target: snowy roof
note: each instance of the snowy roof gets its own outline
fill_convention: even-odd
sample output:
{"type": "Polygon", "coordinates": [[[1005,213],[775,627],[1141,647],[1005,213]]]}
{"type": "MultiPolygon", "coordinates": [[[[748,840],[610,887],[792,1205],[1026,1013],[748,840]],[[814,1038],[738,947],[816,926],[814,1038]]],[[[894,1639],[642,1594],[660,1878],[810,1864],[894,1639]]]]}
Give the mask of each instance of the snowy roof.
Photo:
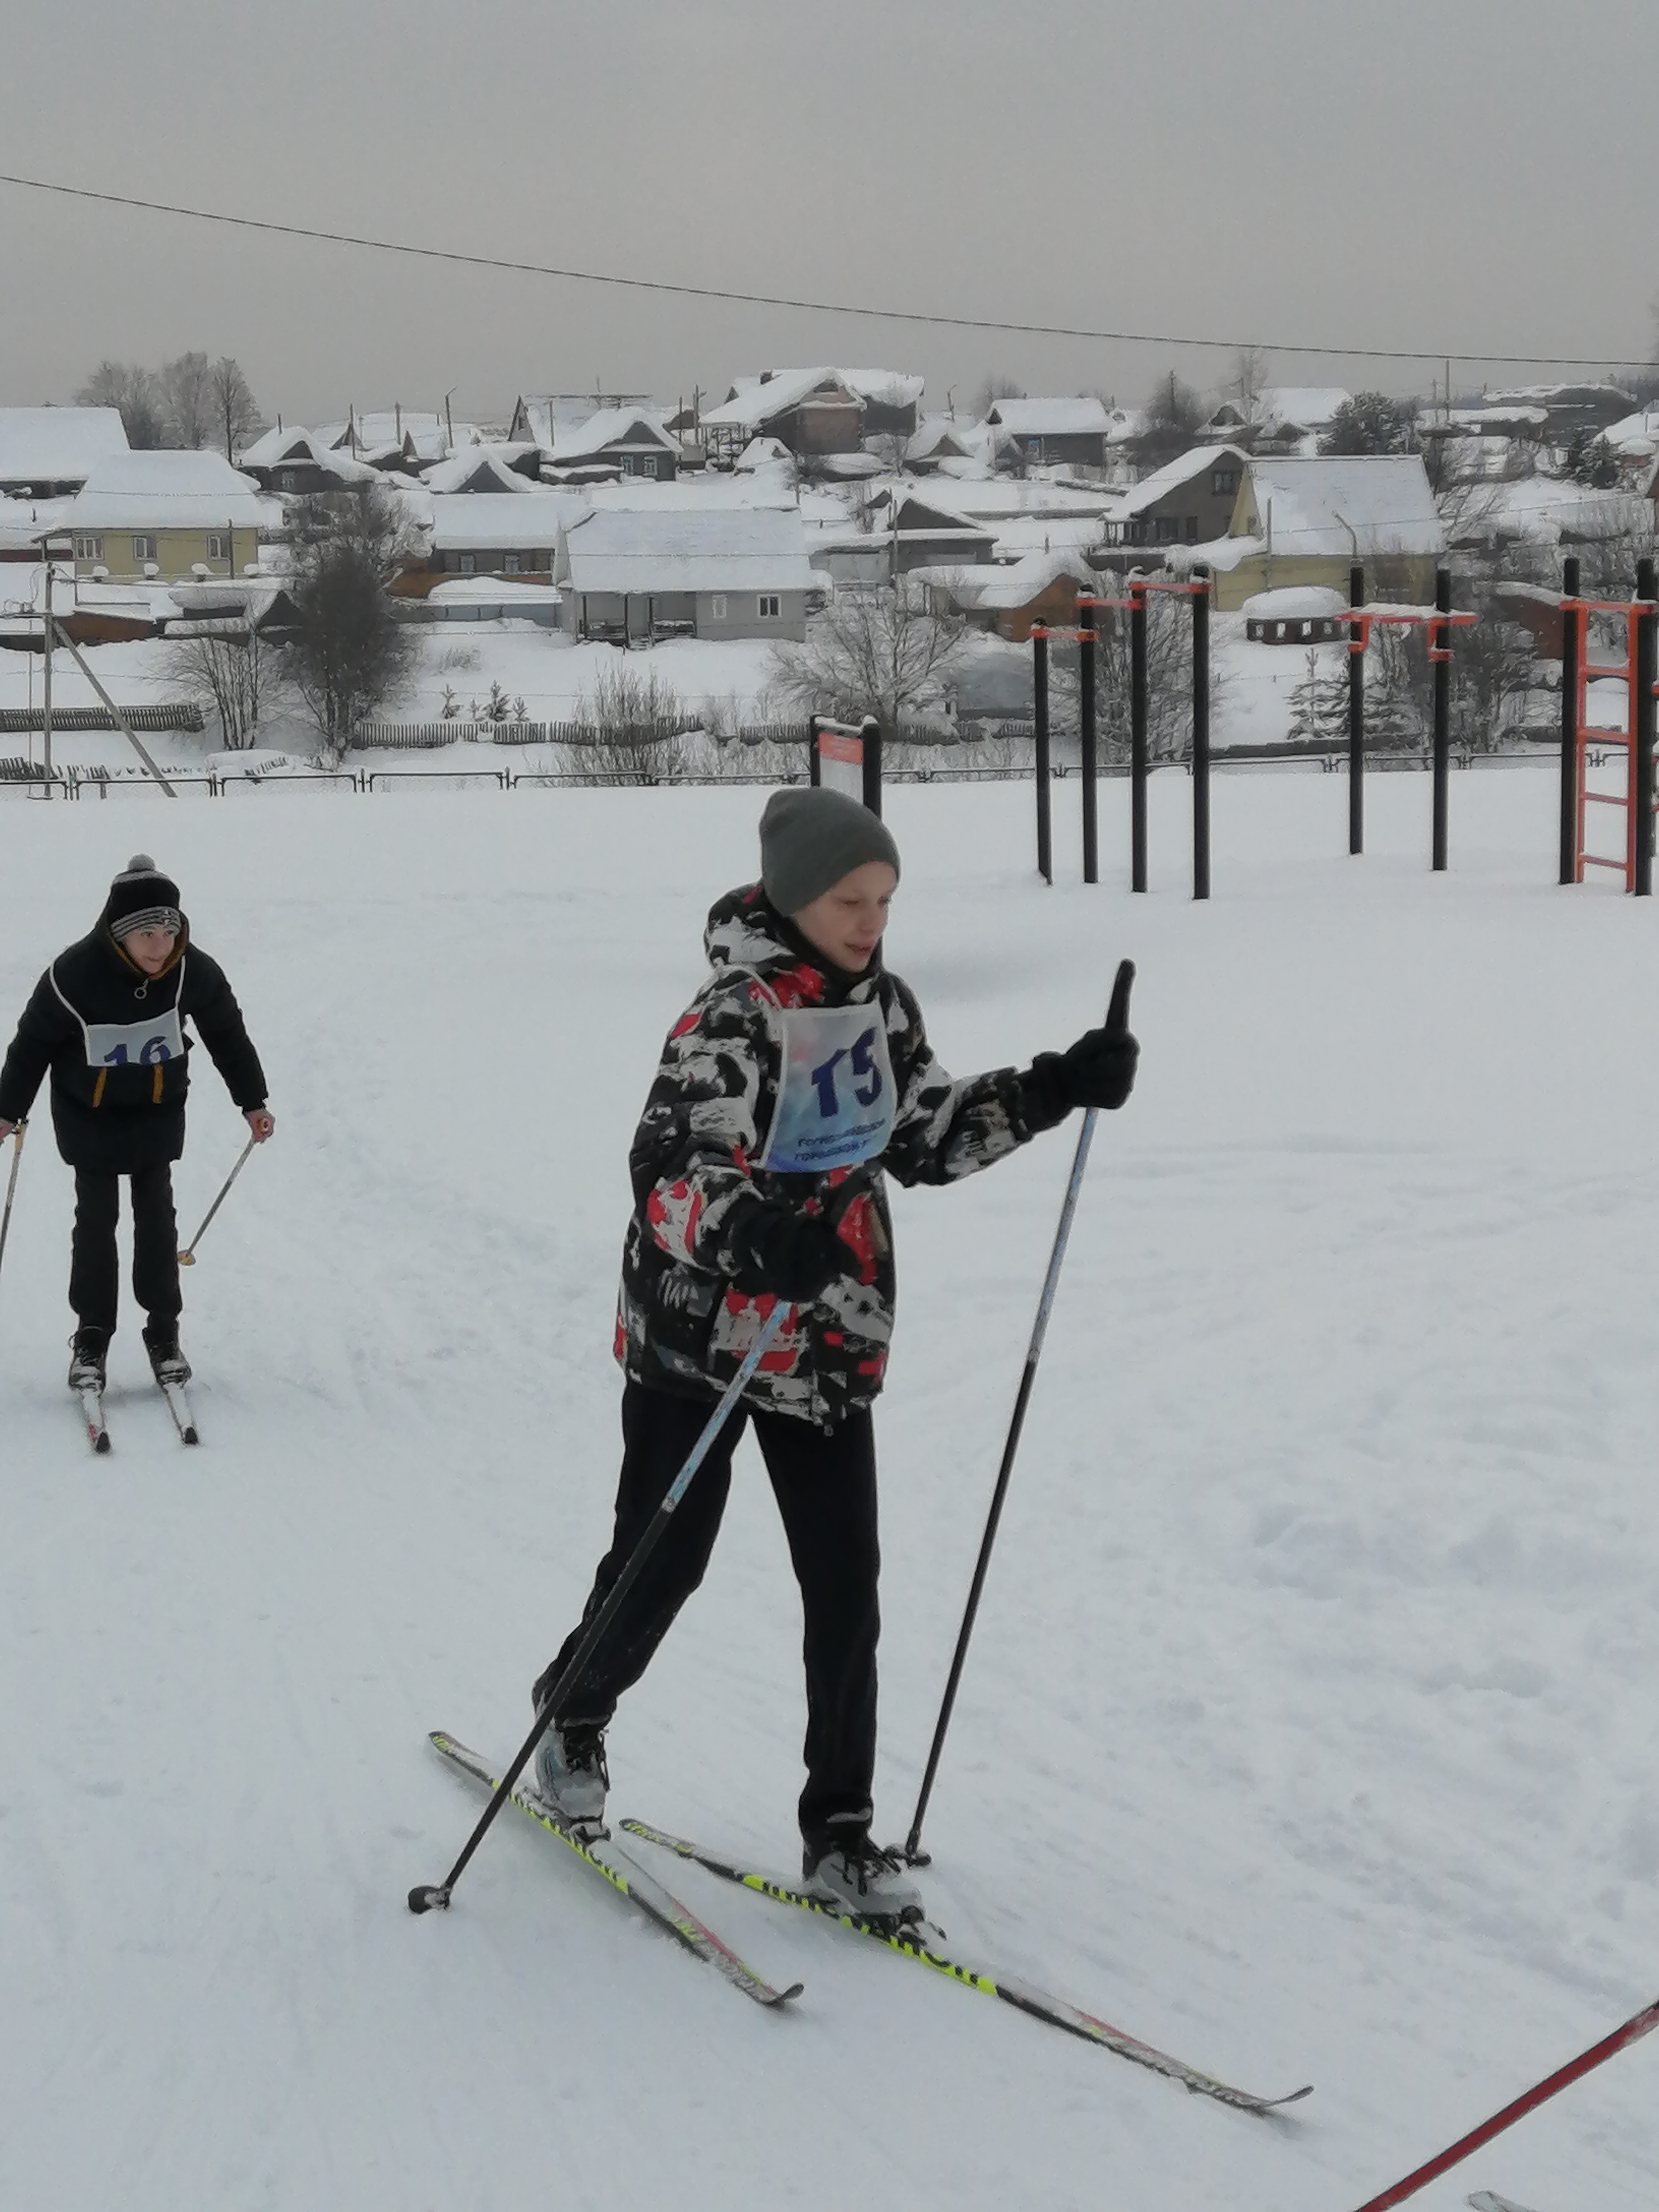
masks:
{"type": "Polygon", "coordinates": [[[1447,434],[1467,431],[1479,434],[1503,435],[1529,429],[1542,429],[1548,422],[1547,410],[1528,403],[1506,406],[1485,406],[1476,409],[1420,408],[1414,420],[1419,433],[1447,434]]]}
{"type": "Polygon", "coordinates": [[[521,577],[458,576],[434,586],[428,596],[429,603],[445,605],[524,603],[526,607],[557,606],[561,596],[551,585],[521,577]]]}
{"type": "MultiPolygon", "coordinates": [[[[764,508],[797,510],[793,492],[781,483],[757,480],[753,474],[710,473],[680,476],[671,481],[635,477],[585,487],[581,495],[586,505],[594,510],[682,513],[764,508]]],[[[844,524],[848,517],[843,503],[833,501],[836,517],[844,524]]]]}
{"type": "Polygon", "coordinates": [[[1595,542],[1639,535],[1651,529],[1654,512],[1648,500],[1638,494],[1591,489],[1571,480],[1536,477],[1471,488],[1462,493],[1449,520],[1451,537],[1458,544],[1595,542]]]}
{"type": "Polygon", "coordinates": [[[422,480],[431,493],[447,495],[477,485],[482,479],[490,491],[508,495],[531,492],[533,482],[510,466],[510,458],[538,449],[524,444],[510,446],[482,445],[464,449],[422,471],[422,480]]]}
{"type": "Polygon", "coordinates": [[[452,440],[448,418],[433,412],[407,409],[359,412],[345,420],[320,426],[313,433],[319,449],[337,447],[371,453],[390,453],[409,451],[413,458],[437,460],[452,450],[484,442],[477,426],[466,422],[454,422],[452,440]]]}
{"type": "Polygon", "coordinates": [[[975,452],[962,427],[949,415],[935,415],[924,417],[905,447],[905,459],[911,462],[939,455],[969,459],[975,452]]]}
{"type": "Polygon", "coordinates": [[[1386,552],[1438,556],[1445,549],[1445,534],[1419,455],[1252,457],[1248,463],[1249,501],[1243,503],[1240,532],[1265,538],[1271,501],[1273,549],[1285,556],[1352,556],[1357,541],[1359,557],[1386,552]]]}
{"type": "Polygon", "coordinates": [[[604,409],[590,415],[581,425],[556,424],[552,458],[558,465],[599,454],[606,447],[619,443],[678,453],[678,441],[665,428],[661,413],[635,406],[604,409]]]}
{"type": "Polygon", "coordinates": [[[902,489],[892,500],[891,526],[908,540],[933,537],[978,539],[993,543],[995,533],[985,522],[960,513],[954,505],[940,501],[933,493],[931,483],[926,491],[902,489]]]}
{"type": "Polygon", "coordinates": [[[1108,411],[1108,445],[1121,445],[1132,442],[1146,434],[1149,420],[1147,410],[1113,405],[1108,411]]]}
{"type": "Polygon", "coordinates": [[[1650,458],[1659,447],[1659,406],[1638,410],[1610,425],[1601,434],[1610,447],[1622,458],[1635,459],[1650,458]]]}
{"type": "Polygon", "coordinates": [[[948,581],[952,596],[962,608],[1009,611],[1024,607],[1062,575],[1082,586],[1092,586],[1098,579],[1074,548],[1047,551],[1035,550],[1010,564],[956,569],[945,563],[911,573],[933,580],[948,581]]]}
{"type": "MultiPolygon", "coordinates": [[[[978,520],[997,521],[1020,517],[1098,517],[1115,512],[1120,495],[1103,487],[1091,489],[1029,481],[1022,483],[1004,477],[983,480],[960,479],[945,496],[951,509],[978,520]]],[[[924,479],[921,495],[933,501],[939,497],[937,478],[924,479]]],[[[896,496],[904,497],[908,487],[901,486],[896,496]]]]}
{"type": "Polygon", "coordinates": [[[1093,397],[1055,397],[1052,398],[1008,398],[997,401],[988,412],[987,421],[1000,426],[1014,436],[1106,435],[1111,427],[1103,402],[1093,397]]]}
{"type": "Polygon", "coordinates": [[[793,508],[768,507],[672,512],[595,511],[568,526],[561,556],[560,580],[574,592],[640,595],[694,592],[817,590],[820,581],[808,563],[801,519],[793,508]]]}
{"type": "Polygon", "coordinates": [[[1240,611],[1247,618],[1306,620],[1328,618],[1346,610],[1347,603],[1341,592],[1333,587],[1316,586],[1280,587],[1246,597],[1240,611]]]}
{"type": "Polygon", "coordinates": [[[844,404],[863,402],[833,366],[811,368],[772,372],[763,377],[742,377],[734,380],[731,397],[722,406],[704,411],[702,419],[704,427],[758,429],[817,394],[844,404]]]}
{"type": "Polygon", "coordinates": [[[919,406],[925,387],[925,377],[884,369],[842,369],[838,373],[852,392],[866,401],[890,406],[919,406]]]}
{"type": "Polygon", "coordinates": [[[290,424],[286,428],[272,427],[241,450],[237,459],[242,466],[273,466],[287,461],[312,462],[319,459],[319,447],[309,431],[302,426],[290,424]]]}
{"type": "Polygon", "coordinates": [[[1310,431],[1328,428],[1340,408],[1352,401],[1352,394],[1343,387],[1266,387],[1258,394],[1253,420],[1270,434],[1287,427],[1310,431]]]}
{"type": "MultiPolygon", "coordinates": [[[[561,432],[579,428],[601,410],[602,398],[597,395],[566,394],[520,395],[514,412],[513,428],[550,454],[561,432]]],[[[652,403],[646,394],[604,395],[610,408],[651,408],[652,403]]]]}
{"type": "Polygon", "coordinates": [[[1229,445],[1206,444],[1175,459],[1146,477],[1115,501],[1114,519],[1127,519],[1144,513],[1166,495],[1180,489],[1196,477],[1231,463],[1243,470],[1247,458],[1238,447],[1229,445]]]}
{"type": "Polygon", "coordinates": [[[127,452],[128,441],[120,415],[113,407],[0,407],[0,480],[15,483],[62,482],[84,478],[94,464],[106,456],[127,452]]]}
{"type": "Polygon", "coordinates": [[[526,487],[520,492],[437,494],[430,501],[432,541],[434,550],[536,550],[550,552],[557,543],[559,532],[588,511],[582,494],[568,489],[526,487]]]}
{"type": "Polygon", "coordinates": [[[221,525],[253,529],[280,513],[252,481],[213,451],[124,451],[106,455],[94,465],[81,491],[64,505],[63,523],[67,529],[210,529],[221,525]]]}
{"type": "Polygon", "coordinates": [[[1635,396],[1610,382],[1543,383],[1519,386],[1483,395],[1486,405],[1504,405],[1516,402],[1530,402],[1546,405],[1568,405],[1617,397],[1633,407],[1635,396]]]}

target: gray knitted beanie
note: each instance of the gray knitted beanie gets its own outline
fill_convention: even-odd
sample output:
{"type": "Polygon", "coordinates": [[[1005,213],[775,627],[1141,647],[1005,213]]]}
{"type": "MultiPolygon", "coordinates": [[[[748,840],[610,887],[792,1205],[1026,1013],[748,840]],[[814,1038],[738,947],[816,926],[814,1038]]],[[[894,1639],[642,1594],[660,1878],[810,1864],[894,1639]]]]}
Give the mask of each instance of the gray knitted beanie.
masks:
{"type": "Polygon", "coordinates": [[[175,882],[159,869],[149,855],[142,853],[133,855],[126,868],[113,878],[101,920],[118,943],[134,932],[155,928],[180,932],[182,926],[179,890],[175,882]]]}
{"type": "Polygon", "coordinates": [[[901,859],[894,839],[879,817],[852,797],[820,787],[795,787],[775,792],[765,805],[760,824],[763,885],[771,903],[785,916],[796,915],[858,866],[875,860],[887,863],[898,875],[901,859]]]}

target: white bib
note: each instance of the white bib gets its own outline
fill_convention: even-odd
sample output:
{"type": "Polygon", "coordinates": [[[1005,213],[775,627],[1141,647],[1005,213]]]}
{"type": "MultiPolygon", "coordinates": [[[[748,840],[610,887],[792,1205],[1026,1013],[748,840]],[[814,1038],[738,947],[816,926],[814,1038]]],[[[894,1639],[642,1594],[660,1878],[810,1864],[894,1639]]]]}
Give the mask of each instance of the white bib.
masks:
{"type": "Polygon", "coordinates": [[[155,1066],[182,1055],[185,1045],[177,1006],[131,1024],[83,1024],[88,1066],[96,1069],[130,1065],[155,1066]]]}
{"type": "Polygon", "coordinates": [[[781,1012],[783,1052],[778,1093],[760,1168],[788,1172],[817,1172],[859,1164],[882,1153],[894,1127],[896,1100],[882,1006],[873,1001],[830,1009],[790,1009],[781,1012]]]}

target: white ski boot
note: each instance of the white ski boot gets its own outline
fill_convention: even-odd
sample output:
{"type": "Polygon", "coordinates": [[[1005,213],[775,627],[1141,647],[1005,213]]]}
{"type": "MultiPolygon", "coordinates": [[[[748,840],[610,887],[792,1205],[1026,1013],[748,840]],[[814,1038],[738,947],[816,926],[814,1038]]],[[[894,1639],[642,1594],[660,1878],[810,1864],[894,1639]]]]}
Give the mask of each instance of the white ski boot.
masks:
{"type": "Polygon", "coordinates": [[[603,1728],[591,1723],[550,1724],[534,1756],[538,1790],[562,1821],[574,1829],[593,1830],[603,1825],[609,1776],[605,1757],[603,1728]]]}
{"type": "Polygon", "coordinates": [[[112,1332],[96,1326],[86,1325],[78,1328],[70,1340],[72,1356],[68,1378],[68,1388],[77,1394],[89,1389],[101,1394],[106,1386],[106,1356],[112,1332]]]}
{"type": "Polygon", "coordinates": [[[857,1917],[882,1922],[917,1921],[924,1916],[921,1893],[902,1872],[899,1858],[874,1845],[863,1830],[844,1836],[830,1835],[805,1840],[802,1878],[806,1894],[822,1899],[857,1917]]]}
{"type": "Polygon", "coordinates": [[[156,1382],[164,1388],[170,1385],[183,1386],[190,1382],[192,1371],[180,1347],[176,1321],[150,1321],[143,1330],[143,1339],[156,1382]]]}

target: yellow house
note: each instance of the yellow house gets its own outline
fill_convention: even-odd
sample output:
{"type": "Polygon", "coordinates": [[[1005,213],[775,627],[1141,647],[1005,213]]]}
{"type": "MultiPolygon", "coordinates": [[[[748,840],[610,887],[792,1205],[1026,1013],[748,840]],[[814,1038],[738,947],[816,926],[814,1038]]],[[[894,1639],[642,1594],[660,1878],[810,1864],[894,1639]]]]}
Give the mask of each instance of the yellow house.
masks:
{"type": "Polygon", "coordinates": [[[1227,536],[1199,556],[1213,559],[1217,611],[1237,611],[1247,599],[1264,591],[1313,585],[1334,588],[1347,599],[1352,564],[1364,564],[1367,598],[1424,605],[1433,602],[1435,567],[1446,555],[1445,534],[1419,455],[1251,457],[1241,481],[1227,536]]]}
{"type": "Polygon", "coordinates": [[[210,575],[234,576],[258,558],[260,528],[278,512],[252,481],[212,452],[140,451],[112,454],[94,463],[82,489],[64,506],[58,528],[72,536],[76,575],[127,581],[188,580],[204,568],[210,575]]]}

